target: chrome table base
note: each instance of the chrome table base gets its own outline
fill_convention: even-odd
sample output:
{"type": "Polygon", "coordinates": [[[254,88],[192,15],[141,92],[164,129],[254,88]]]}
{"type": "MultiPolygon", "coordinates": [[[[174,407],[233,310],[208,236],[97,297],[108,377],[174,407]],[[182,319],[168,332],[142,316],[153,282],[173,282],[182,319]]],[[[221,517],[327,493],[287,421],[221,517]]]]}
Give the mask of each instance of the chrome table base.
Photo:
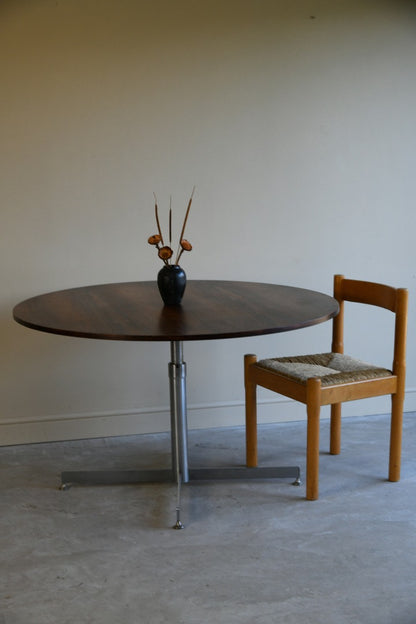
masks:
{"type": "Polygon", "coordinates": [[[300,470],[298,466],[248,468],[244,466],[240,467],[189,468],[188,461],[187,424],[186,407],[186,365],[183,359],[183,347],[181,341],[171,341],[171,360],[169,367],[172,460],[172,469],[145,470],[64,471],[61,476],[61,490],[67,490],[73,485],[113,485],[168,482],[176,482],[177,488],[176,522],[173,528],[178,529],[184,528],[181,519],[181,487],[183,483],[206,480],[255,479],[288,478],[295,478],[294,485],[300,485],[300,470]]]}
{"type": "MultiPolygon", "coordinates": [[[[149,483],[175,483],[177,480],[173,469],[161,469],[159,470],[108,470],[86,471],[66,471],[61,473],[62,489],[68,489],[73,485],[91,486],[108,485],[120,485],[149,483]]],[[[239,467],[212,467],[189,468],[188,473],[189,477],[187,483],[202,481],[210,481],[244,479],[248,480],[255,479],[290,478],[295,479],[294,485],[300,485],[300,470],[298,466],[275,467],[260,467],[250,468],[243,466],[239,467]]]]}

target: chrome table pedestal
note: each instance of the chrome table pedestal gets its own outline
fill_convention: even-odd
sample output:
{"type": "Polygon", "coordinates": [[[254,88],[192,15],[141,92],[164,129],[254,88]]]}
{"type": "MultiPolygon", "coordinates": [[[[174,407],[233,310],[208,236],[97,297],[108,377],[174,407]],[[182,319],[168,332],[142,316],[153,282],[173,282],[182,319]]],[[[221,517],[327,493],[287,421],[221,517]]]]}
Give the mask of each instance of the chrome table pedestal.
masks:
{"type": "Polygon", "coordinates": [[[183,359],[183,341],[171,341],[171,360],[169,364],[172,464],[172,469],[134,470],[64,471],[61,476],[61,489],[66,490],[73,485],[111,485],[168,482],[176,482],[177,486],[176,509],[176,521],[172,528],[179,529],[184,528],[181,518],[181,485],[194,481],[213,480],[249,479],[294,478],[293,485],[300,485],[300,470],[299,466],[265,467],[248,468],[244,466],[234,467],[190,468],[188,462],[187,408],[186,401],[186,364],[183,359]]]}

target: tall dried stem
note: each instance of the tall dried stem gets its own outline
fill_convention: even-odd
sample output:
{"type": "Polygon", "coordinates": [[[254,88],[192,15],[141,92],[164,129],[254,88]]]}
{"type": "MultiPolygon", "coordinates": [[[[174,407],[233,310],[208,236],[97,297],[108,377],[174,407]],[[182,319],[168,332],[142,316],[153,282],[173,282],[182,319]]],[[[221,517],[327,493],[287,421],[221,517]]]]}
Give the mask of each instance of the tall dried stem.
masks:
{"type": "Polygon", "coordinates": [[[155,194],[154,192],[155,202],[155,217],[159,235],[160,235],[162,246],[164,245],[163,237],[161,228],[158,215],[158,210],[157,199],[155,194]]]}
{"type": "Polygon", "coordinates": [[[183,238],[191,206],[195,189],[195,186],[194,186],[190,197],[185,216],[183,225],[179,239],[179,242],[175,264],[179,263],[178,262],[181,254],[181,242],[183,238]]]}
{"type": "Polygon", "coordinates": [[[171,246],[172,240],[172,196],[170,196],[170,200],[169,219],[169,246],[171,246]]]}

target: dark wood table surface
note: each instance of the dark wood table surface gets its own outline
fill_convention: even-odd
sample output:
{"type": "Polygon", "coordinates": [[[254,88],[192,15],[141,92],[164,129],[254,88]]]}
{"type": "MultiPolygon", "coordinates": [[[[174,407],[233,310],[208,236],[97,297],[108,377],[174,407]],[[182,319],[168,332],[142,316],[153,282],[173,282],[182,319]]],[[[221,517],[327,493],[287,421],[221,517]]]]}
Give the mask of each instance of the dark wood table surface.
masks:
{"type": "Polygon", "coordinates": [[[335,316],[338,311],[337,302],[330,296],[310,290],[280,285],[233,281],[189,280],[181,306],[164,306],[155,282],[132,282],[95,285],[58,291],[36,296],[17,305],[12,312],[16,321],[30,328],[51,333],[97,339],[144,341],[179,341],[233,338],[275,333],[293,330],[323,322],[335,316]]]}

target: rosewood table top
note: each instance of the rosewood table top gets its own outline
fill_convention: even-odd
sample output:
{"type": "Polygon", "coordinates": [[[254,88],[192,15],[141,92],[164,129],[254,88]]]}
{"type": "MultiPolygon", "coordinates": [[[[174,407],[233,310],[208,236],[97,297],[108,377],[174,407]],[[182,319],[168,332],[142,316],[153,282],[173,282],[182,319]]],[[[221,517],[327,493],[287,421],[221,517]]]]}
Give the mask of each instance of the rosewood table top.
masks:
{"type": "Polygon", "coordinates": [[[155,281],[117,283],[87,286],[57,291],[33,297],[18,304],[13,311],[14,320],[30,328],[51,333],[95,339],[141,341],[182,341],[233,338],[284,332],[317,324],[330,319],[338,313],[338,304],[332,297],[315,291],[289,286],[250,282],[207,280],[188,280],[182,304],[178,306],[164,306],[155,281]]]}

